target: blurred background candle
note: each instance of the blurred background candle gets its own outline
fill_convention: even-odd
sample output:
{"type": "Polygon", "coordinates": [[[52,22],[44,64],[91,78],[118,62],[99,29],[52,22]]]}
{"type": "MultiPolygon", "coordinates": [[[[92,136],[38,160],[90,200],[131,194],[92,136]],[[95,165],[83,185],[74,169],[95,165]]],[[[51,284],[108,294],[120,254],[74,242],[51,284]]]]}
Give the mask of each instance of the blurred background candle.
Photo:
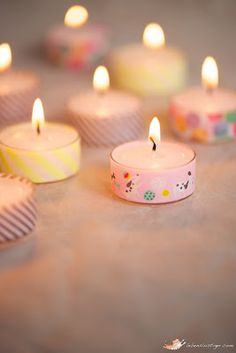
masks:
{"type": "Polygon", "coordinates": [[[118,87],[132,91],[143,96],[157,96],[155,95],[165,96],[179,90],[185,85],[187,74],[186,59],[184,53],[179,49],[171,47],[165,45],[165,38],[163,30],[157,23],[151,23],[145,27],[143,35],[143,44],[135,43],[119,47],[113,50],[110,56],[110,63],[112,79],[118,87]]]}
{"type": "Polygon", "coordinates": [[[36,99],[33,107],[32,118],[32,122],[28,122],[14,125],[7,127],[0,132],[0,169],[4,172],[20,175],[26,177],[36,183],[43,183],[62,180],[76,174],[79,168],[80,148],[80,142],[78,134],[76,130],[68,125],[51,122],[44,122],[44,113],[42,103],[40,99],[36,99]]]}
{"type": "Polygon", "coordinates": [[[34,197],[34,189],[32,184],[27,179],[17,176],[1,173],[0,174],[0,246],[14,242],[26,237],[35,227],[37,215],[34,197]]]}
{"type": "Polygon", "coordinates": [[[115,90],[109,88],[110,84],[109,74],[107,70],[104,66],[99,66],[95,71],[93,79],[93,89],[82,92],[69,100],[67,109],[70,118],[78,130],[84,143],[90,146],[114,146],[120,143],[138,138],[142,135],[144,125],[144,121],[142,113],[142,101],[134,95],[115,90]]]}
{"type": "Polygon", "coordinates": [[[0,127],[11,123],[28,119],[30,115],[32,109],[32,105],[39,92],[39,79],[36,74],[30,71],[26,70],[17,70],[11,69],[12,57],[11,49],[8,43],[2,43],[0,46],[0,127]]]}
{"type": "Polygon", "coordinates": [[[213,142],[236,138],[236,91],[223,88],[218,88],[218,67],[213,57],[207,57],[204,61],[202,67],[202,87],[191,87],[184,91],[173,96],[170,105],[170,119],[174,132],[184,139],[192,139],[205,142],[213,142]]]}
{"type": "Polygon", "coordinates": [[[109,47],[109,42],[107,30],[104,26],[92,24],[86,24],[89,17],[87,9],[84,6],[76,5],[69,8],[65,14],[64,25],[59,25],[52,28],[46,36],[44,45],[48,58],[55,64],[62,65],[74,69],[79,69],[92,67],[104,57],[109,47]]]}
{"type": "Polygon", "coordinates": [[[166,203],[180,200],[189,196],[193,193],[195,186],[195,153],[192,149],[185,145],[173,142],[161,142],[160,127],[159,121],[155,116],[150,125],[148,140],[134,141],[123,144],[117,147],[112,151],[110,159],[112,191],[118,196],[127,200],[142,203],[166,203]]]}

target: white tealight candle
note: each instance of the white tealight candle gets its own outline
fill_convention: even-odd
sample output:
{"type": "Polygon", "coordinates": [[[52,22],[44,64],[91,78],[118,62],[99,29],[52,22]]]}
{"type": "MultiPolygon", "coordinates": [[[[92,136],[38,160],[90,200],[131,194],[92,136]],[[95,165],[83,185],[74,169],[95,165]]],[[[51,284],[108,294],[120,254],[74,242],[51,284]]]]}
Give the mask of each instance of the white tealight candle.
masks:
{"type": "Polygon", "coordinates": [[[193,193],[195,182],[195,152],[187,146],[179,143],[165,142],[160,142],[160,128],[158,119],[154,118],[150,126],[149,141],[136,141],[127,143],[119,146],[114,149],[111,154],[111,171],[112,189],[115,194],[124,199],[136,202],[145,203],[164,203],[176,201],[185,198],[193,193]]]}
{"type": "Polygon", "coordinates": [[[107,31],[103,26],[87,24],[88,17],[88,11],[84,6],[74,5],[67,10],[64,20],[64,24],[53,27],[47,34],[45,41],[45,48],[48,58],[55,64],[62,65],[72,69],[79,69],[91,67],[98,61],[104,57],[109,47],[109,41],[107,31]]]}
{"type": "Polygon", "coordinates": [[[18,240],[27,235],[33,230],[36,222],[36,211],[34,198],[33,185],[27,180],[21,177],[9,175],[1,173],[0,176],[0,244],[18,240]]]}
{"type": "Polygon", "coordinates": [[[132,140],[139,137],[142,133],[144,124],[142,113],[142,104],[139,98],[130,94],[124,93],[120,91],[109,89],[110,80],[107,69],[103,66],[99,66],[95,71],[93,81],[94,89],[79,94],[71,98],[68,103],[68,110],[70,118],[79,131],[83,141],[90,146],[109,146],[116,145],[123,142],[132,140]]]}
{"type": "Polygon", "coordinates": [[[33,102],[38,95],[39,85],[39,79],[33,72],[25,70],[15,70],[11,69],[11,64],[12,58],[10,46],[6,43],[0,44],[0,124],[3,125],[10,123],[27,119],[29,117],[32,107],[33,102]]]}
{"type": "Polygon", "coordinates": [[[151,96],[155,95],[166,96],[180,89],[185,85],[187,73],[187,66],[185,56],[181,50],[171,47],[166,46],[164,33],[161,27],[157,23],[152,23],[146,26],[143,35],[143,44],[130,44],[114,49],[110,57],[111,74],[114,82],[117,86],[134,92],[143,96],[151,96]]]}
{"type": "Polygon", "coordinates": [[[207,57],[204,61],[202,67],[202,87],[192,87],[173,96],[171,100],[170,109],[171,123],[174,130],[179,136],[185,139],[193,139],[205,142],[212,142],[224,140],[236,137],[236,92],[222,88],[218,88],[218,69],[215,60],[211,57],[207,57]]]}
{"type": "Polygon", "coordinates": [[[41,101],[38,98],[35,102],[32,117],[32,123],[23,123],[7,127],[0,132],[0,166],[1,170],[7,172],[25,176],[36,183],[41,183],[62,180],[74,174],[78,171],[79,166],[80,146],[78,132],[73,128],[64,124],[44,122],[44,115],[41,101]]]}

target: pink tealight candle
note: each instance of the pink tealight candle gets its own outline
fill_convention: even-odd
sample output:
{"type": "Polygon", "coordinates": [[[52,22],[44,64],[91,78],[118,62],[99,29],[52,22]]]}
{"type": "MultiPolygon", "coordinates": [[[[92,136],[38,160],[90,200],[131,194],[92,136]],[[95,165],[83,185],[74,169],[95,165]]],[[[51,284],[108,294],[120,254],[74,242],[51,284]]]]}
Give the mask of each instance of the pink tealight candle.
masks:
{"type": "Polygon", "coordinates": [[[92,24],[87,24],[88,17],[88,12],[86,8],[76,4],[68,9],[65,15],[64,24],[58,25],[54,27],[47,33],[44,44],[46,53],[51,62],[55,64],[64,66],[73,69],[79,69],[88,68],[95,65],[100,60],[104,57],[109,47],[109,41],[107,31],[104,26],[92,24]]]}
{"type": "Polygon", "coordinates": [[[170,115],[172,128],[179,136],[185,139],[192,139],[205,142],[212,142],[225,140],[233,138],[236,136],[236,92],[222,88],[217,88],[218,84],[218,69],[215,60],[211,57],[207,57],[202,66],[202,87],[192,87],[184,91],[173,96],[170,105],[170,115]]]}
{"type": "Polygon", "coordinates": [[[13,122],[21,121],[26,119],[30,116],[33,102],[38,95],[39,87],[39,79],[37,75],[30,71],[24,70],[15,70],[11,69],[11,64],[12,58],[10,46],[6,43],[0,44],[0,125],[5,125],[9,124],[13,122]]]}
{"type": "Polygon", "coordinates": [[[172,142],[160,142],[160,127],[158,119],[155,117],[151,122],[149,134],[149,141],[135,141],[123,144],[117,147],[112,151],[110,159],[112,191],[118,196],[126,200],[141,203],[159,204],[177,201],[185,198],[189,196],[193,193],[195,186],[195,170],[196,156],[194,151],[186,145],[172,142]]]}
{"type": "Polygon", "coordinates": [[[109,75],[107,69],[103,66],[99,66],[95,71],[93,81],[94,89],[83,92],[71,98],[68,103],[68,113],[70,118],[80,134],[84,143],[90,146],[114,146],[127,141],[134,140],[141,136],[144,128],[144,121],[142,113],[142,101],[134,95],[125,93],[121,91],[109,89],[109,75]]]}

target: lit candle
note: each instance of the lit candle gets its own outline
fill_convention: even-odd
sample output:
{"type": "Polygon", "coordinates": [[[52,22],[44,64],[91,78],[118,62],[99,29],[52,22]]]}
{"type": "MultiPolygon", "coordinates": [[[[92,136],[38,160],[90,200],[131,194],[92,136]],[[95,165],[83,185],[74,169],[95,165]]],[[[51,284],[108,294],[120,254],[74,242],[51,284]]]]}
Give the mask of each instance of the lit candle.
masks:
{"type": "Polygon", "coordinates": [[[123,142],[138,138],[142,134],[144,123],[142,112],[142,102],[135,96],[118,91],[109,88],[110,82],[108,70],[103,66],[99,66],[95,71],[93,79],[93,90],[83,92],[71,98],[68,103],[68,113],[73,123],[77,128],[80,133],[83,142],[90,146],[113,146],[123,142]]]}
{"type": "Polygon", "coordinates": [[[11,69],[12,58],[11,49],[8,43],[4,43],[0,45],[0,125],[6,125],[10,123],[25,120],[30,114],[30,113],[34,99],[37,97],[39,88],[39,78],[32,72],[24,70],[15,70],[11,69]]]}
{"type": "Polygon", "coordinates": [[[171,47],[165,46],[165,38],[163,30],[159,24],[153,23],[147,25],[143,34],[143,44],[131,44],[114,49],[110,57],[110,62],[112,78],[114,82],[117,86],[134,92],[144,96],[157,96],[155,95],[165,96],[177,91],[185,85],[187,73],[186,62],[186,58],[181,50],[171,47]]]}
{"type": "Polygon", "coordinates": [[[76,130],[68,125],[51,122],[44,122],[44,115],[42,103],[38,98],[33,105],[32,119],[32,123],[28,122],[7,127],[0,132],[0,170],[4,172],[20,175],[26,177],[36,183],[43,183],[62,180],[76,174],[79,168],[80,146],[79,136],[76,130]]]}
{"type": "Polygon", "coordinates": [[[220,141],[236,137],[236,92],[222,88],[218,88],[218,67],[213,57],[207,57],[204,61],[202,67],[202,87],[191,87],[188,89],[173,96],[170,105],[170,109],[171,123],[174,130],[179,136],[185,139],[192,139],[205,142],[211,142],[220,141]]]}
{"type": "Polygon", "coordinates": [[[98,25],[92,25],[87,23],[89,15],[87,10],[84,6],[76,5],[68,9],[65,15],[64,24],[53,27],[46,36],[45,41],[45,48],[48,58],[55,64],[62,65],[74,69],[78,69],[87,68],[93,66],[105,56],[109,47],[108,33],[104,26],[98,25]]]}
{"type": "Polygon", "coordinates": [[[166,203],[180,200],[189,196],[193,193],[195,186],[195,167],[196,159],[195,152],[186,145],[173,142],[165,142],[161,141],[160,132],[160,125],[156,116],[152,121],[150,127],[148,140],[144,141],[135,141],[123,144],[117,147],[112,151],[110,159],[112,191],[118,196],[129,201],[144,203],[166,203]]]}
{"type": "Polygon", "coordinates": [[[37,217],[34,196],[34,189],[32,184],[27,179],[17,176],[8,175],[0,172],[0,247],[3,245],[18,241],[27,236],[35,227],[37,217]]]}

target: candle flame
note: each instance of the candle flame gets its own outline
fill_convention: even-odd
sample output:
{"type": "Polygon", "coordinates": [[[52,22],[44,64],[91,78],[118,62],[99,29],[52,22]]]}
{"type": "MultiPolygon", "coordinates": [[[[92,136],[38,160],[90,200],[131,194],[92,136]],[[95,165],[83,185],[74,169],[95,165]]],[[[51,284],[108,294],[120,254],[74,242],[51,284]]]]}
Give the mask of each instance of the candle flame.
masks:
{"type": "Polygon", "coordinates": [[[44,125],[45,118],[44,117],[44,110],[42,102],[38,97],[34,102],[33,106],[32,115],[32,123],[33,127],[37,129],[38,135],[40,132],[41,127],[44,125]]]}
{"type": "Polygon", "coordinates": [[[70,7],[67,11],[65,15],[64,22],[66,26],[74,28],[79,27],[86,23],[88,19],[88,12],[86,8],[82,6],[78,5],[77,5],[70,7]]]}
{"type": "Polygon", "coordinates": [[[155,23],[151,23],[146,26],[144,31],[143,34],[143,42],[146,47],[149,48],[157,49],[162,47],[165,43],[165,38],[164,33],[162,28],[159,24],[155,23]]]}
{"type": "Polygon", "coordinates": [[[96,91],[102,93],[108,90],[110,85],[110,80],[108,71],[105,66],[98,66],[95,71],[94,73],[93,80],[93,86],[96,91]]]}
{"type": "Polygon", "coordinates": [[[156,150],[156,146],[160,143],[161,138],[160,133],[160,125],[159,121],[157,117],[153,117],[153,118],[150,124],[149,131],[149,139],[153,144],[153,150],[156,150]]]}
{"type": "Polygon", "coordinates": [[[2,43],[0,46],[0,72],[3,72],[7,70],[11,66],[12,58],[11,49],[8,43],[2,43]]]}
{"type": "Polygon", "coordinates": [[[213,89],[217,87],[218,85],[219,78],[218,77],[218,68],[216,62],[214,58],[210,56],[206,57],[202,65],[202,84],[208,89],[213,89]]]}

